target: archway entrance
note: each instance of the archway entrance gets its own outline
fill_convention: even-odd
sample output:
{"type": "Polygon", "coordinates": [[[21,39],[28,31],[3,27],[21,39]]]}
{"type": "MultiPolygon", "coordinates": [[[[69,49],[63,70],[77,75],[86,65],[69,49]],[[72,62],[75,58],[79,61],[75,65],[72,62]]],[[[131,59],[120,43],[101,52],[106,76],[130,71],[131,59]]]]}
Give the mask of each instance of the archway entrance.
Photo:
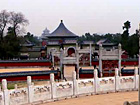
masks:
{"type": "Polygon", "coordinates": [[[77,65],[62,65],[65,67],[63,69],[65,70],[63,72],[65,79],[69,81],[70,80],[72,80],[72,72],[75,71],[76,71],[76,67],[75,66],[77,65]]]}
{"type": "Polygon", "coordinates": [[[75,49],[71,47],[70,49],[69,47],[67,52],[68,56],[72,56],[72,54],[75,54],[75,49]]]}

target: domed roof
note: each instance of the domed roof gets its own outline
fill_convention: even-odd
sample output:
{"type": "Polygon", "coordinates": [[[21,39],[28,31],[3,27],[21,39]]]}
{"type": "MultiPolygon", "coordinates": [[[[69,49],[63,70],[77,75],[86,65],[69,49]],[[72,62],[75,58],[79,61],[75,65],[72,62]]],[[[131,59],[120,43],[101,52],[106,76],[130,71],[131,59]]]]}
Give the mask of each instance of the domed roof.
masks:
{"type": "Polygon", "coordinates": [[[55,31],[54,31],[50,34],[46,36],[48,37],[78,37],[78,36],[67,29],[63,23],[63,20],[61,20],[61,22],[55,31]]]}

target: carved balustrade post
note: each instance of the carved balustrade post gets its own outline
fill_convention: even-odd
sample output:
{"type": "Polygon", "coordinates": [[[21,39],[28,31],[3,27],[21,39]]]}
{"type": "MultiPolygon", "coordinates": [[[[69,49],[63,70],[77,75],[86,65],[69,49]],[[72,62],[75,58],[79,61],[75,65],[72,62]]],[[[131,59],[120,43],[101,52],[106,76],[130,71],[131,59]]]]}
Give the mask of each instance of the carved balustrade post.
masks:
{"type": "Polygon", "coordinates": [[[34,90],[34,86],[32,84],[31,76],[27,76],[27,83],[28,95],[28,103],[32,103],[33,102],[34,90]]]}
{"type": "Polygon", "coordinates": [[[138,80],[139,80],[138,69],[139,68],[135,67],[135,89],[138,90],[138,83],[139,85],[138,80]]]}
{"type": "Polygon", "coordinates": [[[74,70],[72,73],[73,85],[73,90],[74,96],[77,96],[77,89],[78,89],[76,77],[76,72],[74,70]]]}
{"type": "Polygon", "coordinates": [[[119,77],[119,72],[118,68],[115,68],[115,92],[118,92],[119,90],[119,84],[120,86],[119,77]]]}
{"type": "Polygon", "coordinates": [[[50,74],[50,78],[51,90],[51,99],[55,99],[56,97],[56,86],[54,78],[55,78],[53,73],[50,74]]]}
{"type": "Polygon", "coordinates": [[[9,90],[7,88],[7,80],[5,79],[2,80],[2,86],[3,94],[4,98],[3,96],[4,100],[4,105],[9,105],[10,101],[9,103],[10,100],[9,97],[10,99],[9,90]]]}
{"type": "Polygon", "coordinates": [[[95,87],[94,88],[95,94],[98,94],[98,89],[99,85],[98,87],[99,84],[98,73],[97,69],[94,69],[94,85],[95,87]]]}

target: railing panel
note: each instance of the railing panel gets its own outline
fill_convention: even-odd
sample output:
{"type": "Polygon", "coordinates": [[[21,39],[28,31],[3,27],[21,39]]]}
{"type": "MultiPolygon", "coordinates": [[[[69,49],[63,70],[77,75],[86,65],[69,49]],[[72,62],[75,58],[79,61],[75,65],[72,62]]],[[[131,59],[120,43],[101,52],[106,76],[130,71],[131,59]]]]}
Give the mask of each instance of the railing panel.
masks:
{"type": "Polygon", "coordinates": [[[49,85],[37,85],[39,86],[34,86],[34,97],[33,95],[34,102],[37,101],[41,101],[51,99],[51,86],[49,85]]]}
{"type": "Polygon", "coordinates": [[[0,105],[4,105],[4,99],[3,92],[0,92],[0,105]]]}
{"type": "Polygon", "coordinates": [[[9,90],[9,96],[10,100],[8,101],[10,101],[10,105],[16,105],[27,104],[28,102],[28,97],[27,88],[21,88],[19,89],[15,89],[9,90]]]}
{"type": "Polygon", "coordinates": [[[67,97],[74,95],[73,94],[73,82],[72,81],[68,81],[66,82],[62,82],[56,83],[56,98],[67,97]]]}
{"type": "Polygon", "coordinates": [[[95,92],[94,83],[94,79],[83,79],[81,80],[77,80],[77,83],[78,89],[77,91],[79,96],[79,94],[83,94],[94,93],[95,92]]]}
{"type": "Polygon", "coordinates": [[[98,84],[99,84],[97,91],[98,89],[98,92],[104,93],[105,92],[114,92],[115,90],[115,77],[106,77],[104,78],[99,78],[98,84]]]}
{"type": "Polygon", "coordinates": [[[119,85],[119,89],[122,90],[131,90],[135,88],[135,76],[122,76],[121,78],[120,76],[119,85]]]}

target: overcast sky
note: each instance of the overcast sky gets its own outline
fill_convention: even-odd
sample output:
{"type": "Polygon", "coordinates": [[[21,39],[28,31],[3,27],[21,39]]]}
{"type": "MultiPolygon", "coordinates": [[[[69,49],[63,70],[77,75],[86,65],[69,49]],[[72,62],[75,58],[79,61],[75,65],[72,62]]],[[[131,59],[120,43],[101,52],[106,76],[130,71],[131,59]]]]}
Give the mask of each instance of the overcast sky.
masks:
{"type": "Polygon", "coordinates": [[[26,31],[28,31],[36,35],[41,35],[42,31],[47,27],[51,32],[56,29],[60,22],[60,20],[63,20],[66,27],[74,33],[78,35],[81,35],[87,32],[94,33],[122,33],[122,26],[125,21],[129,20],[131,23],[131,27],[132,27],[130,31],[133,34],[138,27],[139,22],[140,24],[140,0],[0,0],[0,10],[4,10],[5,9],[8,11],[22,12],[29,21],[30,24],[26,27],[26,31]]]}

